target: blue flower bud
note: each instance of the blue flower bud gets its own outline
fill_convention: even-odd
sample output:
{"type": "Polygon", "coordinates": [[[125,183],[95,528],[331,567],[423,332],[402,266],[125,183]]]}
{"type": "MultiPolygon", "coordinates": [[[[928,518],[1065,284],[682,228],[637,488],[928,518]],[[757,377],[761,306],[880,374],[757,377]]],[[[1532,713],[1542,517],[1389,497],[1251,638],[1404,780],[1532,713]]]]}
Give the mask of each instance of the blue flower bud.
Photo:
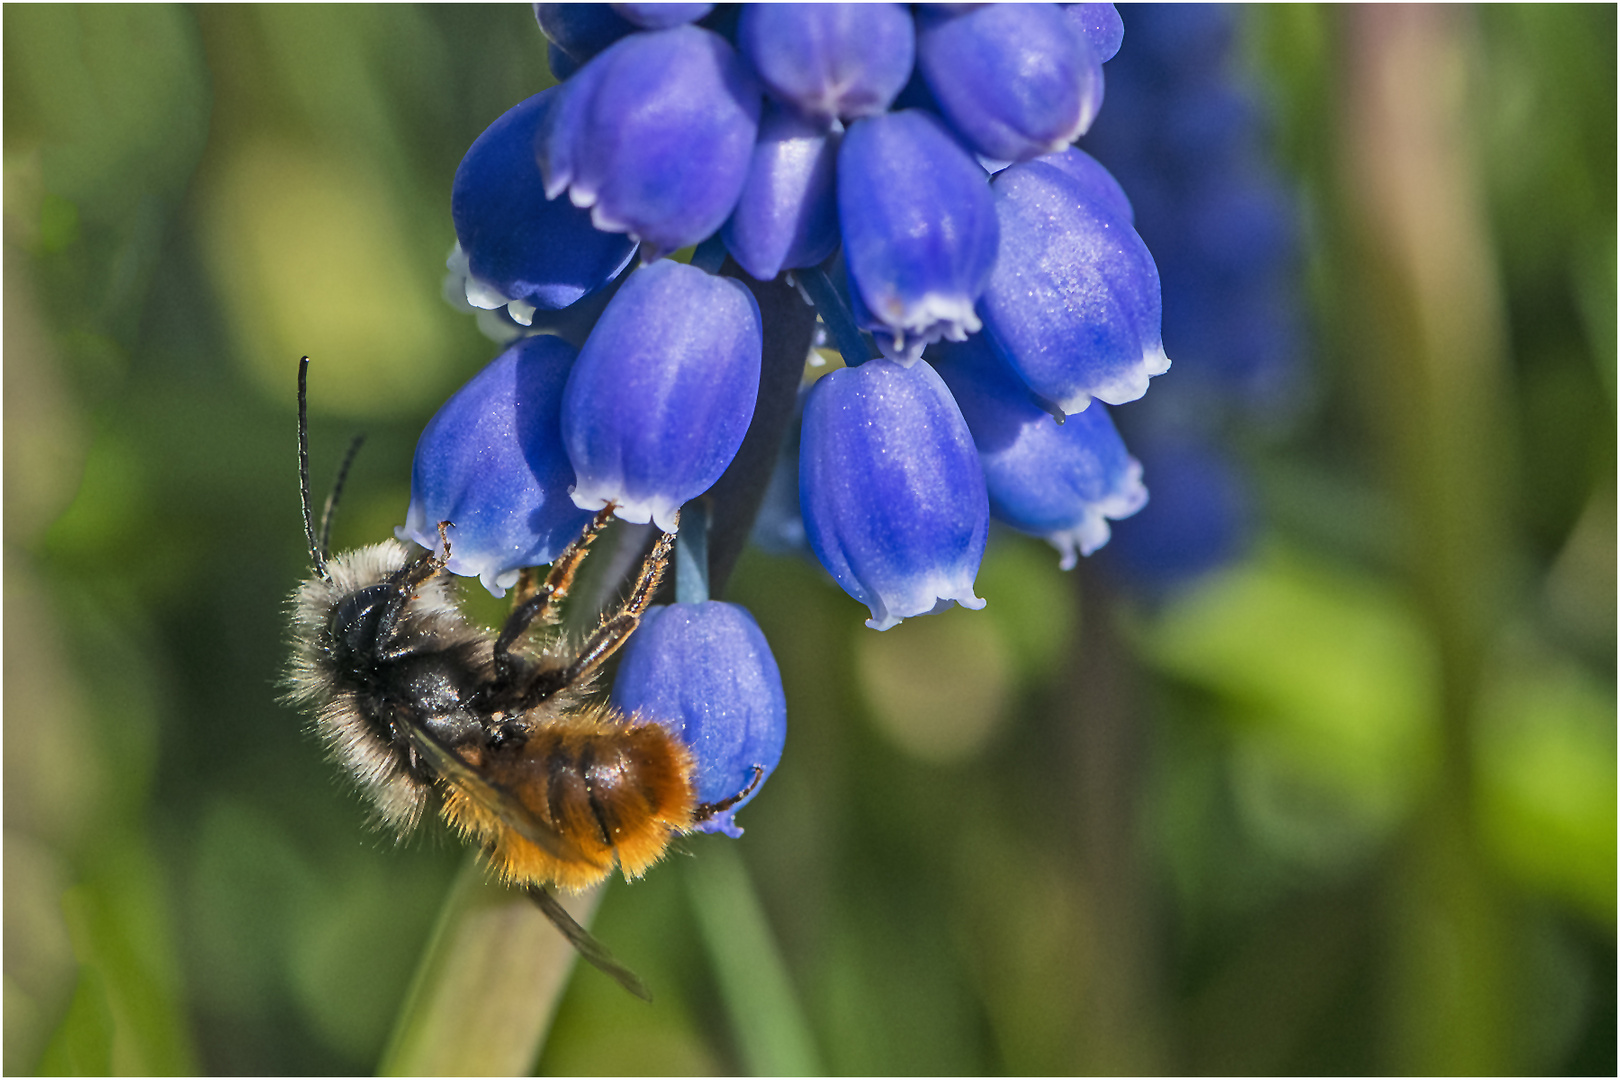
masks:
{"type": "Polygon", "coordinates": [[[1084,410],[1093,397],[1112,405],[1135,400],[1145,394],[1150,377],[1169,368],[1160,337],[1161,302],[1158,274],[1151,255],[1120,210],[1118,187],[1076,178],[1094,167],[1093,176],[1107,175],[1078,150],[1068,150],[1062,163],[1041,159],[1014,165],[996,176],[993,186],[1003,236],[1000,255],[981,304],[985,331],[994,347],[1035,393],[1065,414],[1084,410]]]}
{"type": "Polygon", "coordinates": [[[1062,570],[1073,569],[1079,555],[1089,555],[1109,541],[1109,520],[1132,516],[1147,502],[1147,490],[1141,483],[1142,467],[1128,452],[1104,406],[1094,405],[1058,424],[978,335],[965,343],[938,346],[937,370],[955,398],[972,433],[984,472],[992,517],[1019,530],[1045,539],[1060,553],[1062,570]]]}
{"type": "MultiPolygon", "coordinates": [[[[697,762],[695,785],[698,802],[715,804],[738,795],[754,782],[756,768],[762,770],[761,786],[780,760],[786,733],[786,704],[778,668],[764,635],[746,609],[732,603],[709,602],[652,607],[627,645],[613,686],[612,702],[620,711],[667,726],[692,750],[697,762]]],[[[699,830],[739,837],[743,830],[734,823],[734,814],[759,792],[757,784],[747,797],[700,825],[699,830]]]]}
{"type": "Polygon", "coordinates": [[[762,327],[757,301],[741,283],[664,259],[635,271],[607,306],[580,353],[563,396],[562,437],[578,478],[571,498],[581,509],[596,510],[611,502],[620,518],[673,531],[678,506],[710,488],[733,459],[748,429],[758,393],[762,354],[762,327]]]}
{"type": "MultiPolygon", "coordinates": [[[[582,64],[616,41],[634,32],[637,28],[605,3],[536,3],[532,5],[537,23],[549,41],[577,65],[582,64]]],[[[567,77],[552,69],[559,79],[567,77]]]]}
{"type": "Polygon", "coordinates": [[[985,605],[972,591],[989,528],[985,483],[971,435],[950,392],[933,368],[923,361],[907,367],[882,359],[831,372],[816,383],[806,402],[800,454],[800,500],[807,537],[819,560],[843,589],[872,610],[867,626],[884,631],[906,618],[946,607],[951,600],[974,610],[985,605]]]}
{"type": "Polygon", "coordinates": [[[838,135],[769,102],[762,117],[749,175],[733,214],[722,231],[724,243],[738,264],[759,281],[770,281],[782,270],[818,265],[838,247],[837,205],[834,197],[838,135]]]}
{"type": "Polygon", "coordinates": [[[772,94],[812,118],[826,123],[835,118],[851,119],[884,112],[905,85],[912,69],[915,49],[912,18],[903,5],[887,3],[786,3],[745,5],[738,22],[738,46],[772,94]]]}
{"type": "Polygon", "coordinates": [[[728,219],[748,175],[761,107],[761,92],[730,45],[717,34],[692,26],[632,34],[602,51],[563,85],[558,103],[545,117],[537,147],[547,198],[566,192],[575,206],[590,208],[592,223],[603,232],[628,233],[644,244],[643,258],[648,260],[708,238],[728,219]]]}
{"type": "Polygon", "coordinates": [[[553,78],[560,82],[567,80],[579,69],[580,63],[553,42],[547,42],[547,64],[553,78]]]}
{"type": "Polygon", "coordinates": [[[529,324],[534,309],[562,309],[605,284],[627,264],[636,249],[631,239],[592,228],[589,214],[564,200],[547,201],[534,155],[534,137],[548,107],[555,103],[559,91],[555,87],[534,96],[508,111],[475,140],[456,172],[452,190],[451,209],[459,250],[451,256],[450,269],[465,275],[464,291],[470,305],[488,310],[506,306],[519,324],[529,324]]]}
{"type": "Polygon", "coordinates": [[[550,562],[584,527],[591,515],[575,506],[568,495],[575,474],[563,446],[559,428],[562,394],[577,351],[556,337],[527,337],[500,355],[447,401],[426,426],[417,446],[412,473],[412,493],[405,524],[396,534],[429,548],[440,548],[439,522],[450,521],[450,571],[475,576],[497,598],[516,581],[521,568],[550,562]]]}
{"type": "Polygon", "coordinates": [[[694,22],[707,16],[715,7],[712,3],[656,3],[611,3],[611,8],[623,18],[642,30],[661,30],[694,22]]]}
{"type": "Polygon", "coordinates": [[[838,162],[838,206],[852,297],[860,324],[872,330],[885,355],[907,364],[917,359],[926,345],[938,339],[961,340],[981,326],[974,307],[997,261],[998,229],[996,206],[984,171],[935,117],[915,109],[855,121],[845,135],[838,162]]]}
{"type": "Polygon", "coordinates": [[[1252,499],[1240,470],[1227,453],[1203,438],[1182,436],[1139,441],[1138,447],[1157,496],[1142,513],[1116,526],[1114,539],[1105,553],[1108,568],[1135,586],[1152,591],[1174,588],[1233,560],[1241,554],[1252,538],[1252,499]]]}
{"type": "Polygon", "coordinates": [[[1088,129],[1103,99],[1102,65],[1082,31],[1060,8],[1046,4],[1007,3],[968,8],[932,7],[919,12],[917,26],[917,66],[945,116],[976,152],[1000,161],[1021,161],[1059,150],[1088,129]]]}
{"type": "Polygon", "coordinates": [[[1119,50],[1124,34],[1123,20],[1113,3],[1073,3],[1062,5],[1067,15],[1086,37],[1099,62],[1105,63],[1113,58],[1119,50]]]}

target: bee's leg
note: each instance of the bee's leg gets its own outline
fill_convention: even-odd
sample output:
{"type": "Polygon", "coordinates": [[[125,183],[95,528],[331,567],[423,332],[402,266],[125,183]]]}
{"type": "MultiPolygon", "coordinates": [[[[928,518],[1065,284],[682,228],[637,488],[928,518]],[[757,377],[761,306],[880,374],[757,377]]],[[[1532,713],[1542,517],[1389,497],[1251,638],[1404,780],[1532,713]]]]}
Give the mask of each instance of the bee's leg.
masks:
{"type": "Polygon", "coordinates": [[[536,575],[533,567],[527,567],[520,570],[518,581],[511,590],[512,598],[512,607],[514,611],[519,607],[534,597],[540,588],[540,584],[536,579],[536,575]]]}
{"type": "Polygon", "coordinates": [[[575,660],[565,669],[539,680],[526,695],[528,705],[536,704],[562,688],[573,685],[586,677],[616,652],[635,630],[660,585],[675,542],[675,533],[663,533],[643,562],[640,573],[630,595],[617,613],[607,618],[587,640],[575,660]]]}
{"type": "Polygon", "coordinates": [[[552,603],[566,597],[579,565],[592,542],[611,520],[615,507],[611,503],[597,513],[579,536],[553,561],[544,581],[537,587],[530,586],[509,615],[494,646],[494,661],[498,680],[506,681],[514,673],[510,650],[536,619],[544,615],[552,603]]]}
{"type": "Polygon", "coordinates": [[[446,530],[455,523],[441,520],[438,529],[443,547],[443,556],[431,550],[423,553],[394,574],[389,581],[394,591],[388,605],[379,615],[377,627],[379,641],[389,641],[400,614],[421,585],[446,569],[451,544],[446,530]]]}
{"type": "Polygon", "coordinates": [[[729,797],[714,803],[702,803],[695,807],[693,813],[693,823],[705,821],[717,814],[729,809],[744,800],[757,788],[764,776],[764,769],[757,765],[753,767],[753,776],[743,790],[729,797]]]}

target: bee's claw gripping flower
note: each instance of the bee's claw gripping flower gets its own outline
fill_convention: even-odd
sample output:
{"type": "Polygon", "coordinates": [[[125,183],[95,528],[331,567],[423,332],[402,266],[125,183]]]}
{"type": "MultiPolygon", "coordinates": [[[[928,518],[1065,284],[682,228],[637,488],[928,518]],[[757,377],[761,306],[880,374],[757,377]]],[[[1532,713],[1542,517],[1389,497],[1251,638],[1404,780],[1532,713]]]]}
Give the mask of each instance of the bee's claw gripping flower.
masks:
{"type": "Polygon", "coordinates": [[[761,630],[746,609],[730,603],[709,601],[695,604],[680,603],[650,608],[626,648],[612,691],[612,703],[623,712],[668,726],[692,751],[697,762],[696,797],[702,804],[720,804],[747,791],[746,797],[697,826],[702,831],[738,836],[743,832],[732,818],[759,791],[755,769],[761,784],[779,762],[785,740],[786,704],[778,668],[761,630]]]}
{"type": "Polygon", "coordinates": [[[1141,481],[1142,467],[1127,451],[1104,406],[1095,405],[1057,424],[979,335],[965,343],[938,346],[937,370],[960,406],[975,441],[984,472],[992,517],[1017,529],[1045,539],[1060,553],[1062,570],[1073,569],[1079,555],[1090,555],[1110,540],[1109,520],[1128,517],[1146,505],[1148,494],[1141,481]]]}
{"type": "Polygon", "coordinates": [[[562,436],[577,475],[572,502],[590,511],[613,503],[620,518],[673,531],[678,506],[710,488],[732,461],[747,432],[758,394],[762,355],[762,329],[757,301],[740,282],[711,275],[689,265],[662,260],[635,271],[606,308],[581,351],[563,395],[562,436]]]}
{"type": "Polygon", "coordinates": [[[412,495],[404,527],[397,530],[398,537],[431,548],[439,547],[438,523],[452,521],[450,571],[475,576],[497,597],[515,582],[521,568],[550,562],[583,528],[591,516],[574,505],[567,496],[574,473],[560,439],[559,416],[562,394],[577,351],[558,338],[539,336],[524,339],[500,355],[453,396],[428,423],[417,445],[412,478],[412,495]]]}
{"type": "Polygon", "coordinates": [[[738,46],[771,93],[806,116],[825,124],[837,118],[849,120],[885,111],[905,85],[913,67],[915,39],[911,16],[903,5],[888,3],[784,3],[745,5],[738,23],[738,46]]]}
{"type": "Polygon", "coordinates": [[[925,361],[907,367],[882,359],[830,373],[815,384],[805,405],[800,456],[800,497],[807,537],[819,560],[843,589],[872,610],[868,626],[882,631],[911,616],[929,613],[954,601],[975,610],[985,603],[972,592],[988,531],[988,505],[984,478],[970,432],[946,385],[925,361]]]}
{"type": "Polygon", "coordinates": [[[768,102],[762,118],[750,172],[735,210],[722,233],[728,251],[749,274],[761,281],[772,280],[782,270],[818,265],[837,248],[839,241],[834,190],[838,135],[768,102]]]}
{"type": "Polygon", "coordinates": [[[935,117],[916,109],[855,121],[845,135],[838,162],[838,206],[852,298],[865,327],[872,330],[885,355],[906,364],[916,360],[926,345],[938,339],[960,340],[980,327],[974,307],[996,265],[999,236],[996,207],[985,172],[935,117]]]}
{"type": "Polygon", "coordinates": [[[729,43],[718,35],[693,25],[633,34],[604,49],[565,83],[542,125],[537,146],[547,197],[556,198],[566,191],[574,205],[590,209],[593,224],[602,231],[629,234],[644,244],[644,258],[649,260],[708,238],[729,218],[749,171],[761,107],[761,92],[729,43]]]}
{"type": "Polygon", "coordinates": [[[489,310],[508,305],[515,319],[526,324],[535,309],[562,309],[605,284],[629,263],[636,245],[629,237],[601,232],[591,226],[589,214],[564,200],[547,200],[534,156],[534,138],[548,107],[554,104],[560,91],[554,87],[534,96],[505,113],[474,142],[458,168],[452,189],[451,210],[458,241],[458,254],[452,255],[450,269],[466,274],[465,293],[470,305],[489,310]]]}
{"type": "Polygon", "coordinates": [[[1151,255],[1120,210],[1122,196],[1116,183],[1104,182],[1105,171],[1081,151],[1069,149],[1056,164],[1045,157],[1015,165],[998,174],[992,184],[1001,228],[1001,252],[980,306],[986,334],[1002,356],[1036,394],[1066,414],[1082,411],[1093,397],[1112,405],[1135,400],[1146,392],[1149,379],[1170,367],[1160,337],[1161,302],[1158,274],[1151,255]]]}
{"type": "Polygon", "coordinates": [[[919,69],[942,112],[975,152],[999,161],[1021,161],[1061,149],[1089,128],[1103,97],[1102,64],[1081,28],[1056,5],[1011,3],[967,7],[935,6],[920,10],[917,17],[917,60],[919,69]]]}

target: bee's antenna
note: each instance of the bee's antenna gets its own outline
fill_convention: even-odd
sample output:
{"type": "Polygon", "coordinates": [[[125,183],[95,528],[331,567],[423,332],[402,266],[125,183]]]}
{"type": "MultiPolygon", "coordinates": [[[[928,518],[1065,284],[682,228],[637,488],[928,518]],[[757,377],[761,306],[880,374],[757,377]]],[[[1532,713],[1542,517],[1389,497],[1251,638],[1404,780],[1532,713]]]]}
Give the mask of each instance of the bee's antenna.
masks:
{"type": "Polygon", "coordinates": [[[298,443],[300,490],[303,520],[312,561],[317,574],[323,579],[329,579],[326,563],[324,540],[317,537],[313,515],[309,476],[307,401],[307,372],[309,357],[305,356],[300,359],[298,375],[298,443]]]}
{"type": "Polygon", "coordinates": [[[339,469],[332,488],[324,505],[319,532],[319,544],[323,555],[330,550],[329,543],[330,529],[336,506],[341,496],[348,472],[357,454],[365,440],[365,434],[358,434],[352,440],[339,469]]]}

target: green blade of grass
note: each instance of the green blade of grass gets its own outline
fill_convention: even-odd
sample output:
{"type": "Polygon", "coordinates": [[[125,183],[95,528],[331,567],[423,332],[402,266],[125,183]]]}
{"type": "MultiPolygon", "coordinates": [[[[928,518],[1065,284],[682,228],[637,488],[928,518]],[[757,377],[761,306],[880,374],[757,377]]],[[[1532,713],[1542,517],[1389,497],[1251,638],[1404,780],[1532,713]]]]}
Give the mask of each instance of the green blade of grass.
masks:
{"type": "MultiPolygon", "coordinates": [[[[379,1075],[525,1075],[533,1069],[576,955],[573,948],[524,892],[491,882],[476,858],[470,856],[450,893],[379,1066],[379,1075]]],[[[577,921],[587,925],[602,892],[598,888],[579,896],[562,898],[562,904],[577,921]]]]}

